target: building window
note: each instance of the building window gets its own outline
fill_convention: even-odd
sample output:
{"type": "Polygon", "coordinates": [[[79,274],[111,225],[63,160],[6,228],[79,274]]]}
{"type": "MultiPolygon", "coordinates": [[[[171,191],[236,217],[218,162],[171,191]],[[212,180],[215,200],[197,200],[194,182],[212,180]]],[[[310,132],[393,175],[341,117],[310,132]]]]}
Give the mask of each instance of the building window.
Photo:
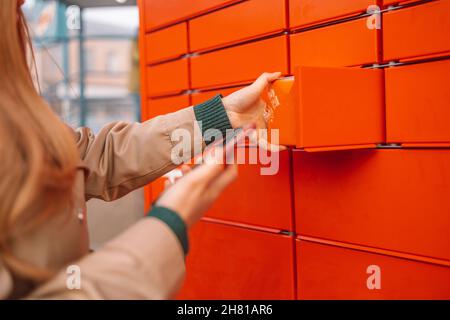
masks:
{"type": "Polygon", "coordinates": [[[114,73],[119,72],[119,56],[117,52],[115,51],[109,51],[106,55],[105,64],[105,68],[106,72],[110,73],[114,73]]]}

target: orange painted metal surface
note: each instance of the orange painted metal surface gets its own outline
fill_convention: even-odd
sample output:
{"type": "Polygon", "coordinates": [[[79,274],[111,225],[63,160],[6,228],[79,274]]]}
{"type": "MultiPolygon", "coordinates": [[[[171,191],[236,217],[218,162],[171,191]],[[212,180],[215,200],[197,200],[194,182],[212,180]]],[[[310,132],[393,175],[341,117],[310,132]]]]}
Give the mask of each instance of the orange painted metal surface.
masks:
{"type": "Polygon", "coordinates": [[[285,0],[251,0],[240,3],[234,6],[205,15],[190,21],[190,28],[191,50],[196,51],[207,49],[249,39],[279,32],[287,28],[286,13],[286,4],[285,0]],[[235,23],[238,21],[245,21],[245,23],[235,23]]]}
{"type": "Polygon", "coordinates": [[[187,276],[182,290],[177,298],[181,299],[294,299],[294,265],[293,261],[294,247],[294,241],[292,237],[230,226],[203,221],[196,225],[191,232],[190,240],[191,250],[187,258],[187,276]]]}
{"type": "Polygon", "coordinates": [[[178,60],[156,65],[155,66],[147,67],[147,93],[149,97],[159,96],[167,94],[177,94],[189,89],[189,76],[188,59],[180,59],[178,60]]]}
{"type": "Polygon", "coordinates": [[[196,1],[188,0],[140,0],[140,8],[144,8],[145,12],[145,29],[148,31],[173,23],[225,6],[240,1],[238,0],[194,0],[196,1]]]}
{"type": "Polygon", "coordinates": [[[387,121],[387,140],[391,143],[402,143],[406,145],[438,146],[439,144],[450,145],[450,60],[417,64],[386,69],[386,99],[387,121]]]}
{"type": "Polygon", "coordinates": [[[148,108],[147,112],[149,119],[157,116],[175,112],[186,107],[190,106],[190,95],[179,95],[175,96],[162,98],[149,99],[147,104],[148,108]]]}
{"type": "Polygon", "coordinates": [[[271,228],[279,230],[293,230],[293,209],[291,206],[291,191],[290,184],[291,170],[290,155],[288,151],[277,153],[268,154],[266,159],[267,152],[262,149],[254,148],[238,148],[236,152],[246,152],[242,154],[247,158],[246,164],[239,164],[238,168],[239,172],[237,180],[232,183],[219,198],[212,208],[207,212],[207,217],[221,220],[271,228]],[[263,175],[261,168],[269,169],[272,165],[274,175],[263,175]],[[250,164],[248,159],[252,159],[256,159],[253,163],[259,162],[256,164],[250,164]],[[263,153],[263,159],[258,155],[259,151],[263,153]]]}
{"type": "Polygon", "coordinates": [[[146,55],[146,63],[152,63],[172,58],[176,58],[188,52],[188,46],[187,23],[181,23],[156,32],[150,33],[145,35],[146,49],[145,51],[146,55]]]}
{"type": "Polygon", "coordinates": [[[297,265],[298,299],[443,299],[450,299],[450,268],[442,266],[397,258],[334,246],[320,244],[307,241],[297,240],[296,245],[297,258],[299,262],[297,265]]]}
{"type": "Polygon", "coordinates": [[[280,143],[312,151],[316,150],[321,151],[335,148],[340,149],[374,146],[384,141],[383,72],[379,70],[374,70],[354,68],[334,68],[300,67],[295,71],[295,79],[291,78],[277,81],[270,88],[268,101],[270,118],[269,123],[269,129],[280,129],[280,143]]]}
{"type": "Polygon", "coordinates": [[[192,99],[192,104],[195,105],[202,103],[215,96],[219,94],[220,94],[225,97],[226,96],[234,92],[239,90],[244,87],[239,86],[239,87],[226,88],[207,91],[202,92],[198,92],[191,95],[192,99]]]}
{"type": "Polygon", "coordinates": [[[290,27],[293,28],[301,27],[346,17],[365,13],[370,5],[377,5],[377,0],[338,0],[340,1],[332,0],[289,0],[290,18],[290,27]]]}
{"type": "Polygon", "coordinates": [[[310,154],[299,151],[294,151],[293,165],[294,175],[296,231],[301,235],[334,240],[446,260],[450,260],[450,200],[450,150],[420,150],[363,150],[310,154]]]}
{"type": "Polygon", "coordinates": [[[383,48],[385,61],[400,60],[405,60],[440,55],[450,55],[450,20],[448,16],[450,11],[450,1],[446,0],[437,1],[384,13],[383,18],[383,48]]]}
{"type": "Polygon", "coordinates": [[[356,20],[302,32],[291,35],[291,64],[292,68],[299,65],[340,67],[363,65],[377,63],[379,60],[379,41],[378,30],[370,30],[366,24],[366,18],[356,20]]]}
{"type": "Polygon", "coordinates": [[[243,83],[253,81],[264,72],[272,72],[279,71],[286,75],[288,74],[287,47],[287,36],[281,36],[261,41],[251,43],[196,56],[191,58],[191,79],[193,88],[201,88],[214,87],[243,83]]]}

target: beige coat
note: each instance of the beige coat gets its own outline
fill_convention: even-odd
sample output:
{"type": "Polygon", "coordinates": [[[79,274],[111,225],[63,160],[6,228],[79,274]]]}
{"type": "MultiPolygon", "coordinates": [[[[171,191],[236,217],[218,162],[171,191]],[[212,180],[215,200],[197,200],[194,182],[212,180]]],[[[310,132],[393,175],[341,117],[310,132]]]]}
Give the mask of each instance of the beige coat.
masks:
{"type": "Polygon", "coordinates": [[[74,197],[76,205],[73,212],[63,213],[42,225],[31,234],[16,240],[13,244],[13,251],[18,257],[41,267],[61,270],[53,279],[37,286],[31,286],[24,282],[13,278],[0,259],[0,299],[17,296],[34,299],[162,299],[172,297],[180,287],[185,271],[185,266],[183,250],[177,238],[165,224],[154,218],[144,218],[119,236],[94,253],[89,253],[89,246],[86,217],[86,208],[85,201],[91,198],[98,198],[110,201],[117,199],[131,191],[147,184],[175,167],[170,158],[172,144],[169,133],[178,128],[188,129],[194,137],[192,143],[202,143],[194,113],[191,107],[175,113],[155,118],[142,124],[113,123],[107,126],[95,137],[89,129],[84,128],[76,131],[77,142],[81,157],[80,168],[77,178],[74,197]],[[66,268],[70,265],[80,266],[81,276],[81,289],[69,290],[66,284],[68,276],[66,268]]]}

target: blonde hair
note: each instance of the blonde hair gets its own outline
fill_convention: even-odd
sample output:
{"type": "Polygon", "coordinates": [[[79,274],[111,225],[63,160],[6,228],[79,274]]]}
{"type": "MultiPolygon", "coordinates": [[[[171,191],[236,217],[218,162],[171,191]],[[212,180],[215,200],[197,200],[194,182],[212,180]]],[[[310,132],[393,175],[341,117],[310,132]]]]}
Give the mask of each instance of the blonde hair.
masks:
{"type": "Polygon", "coordinates": [[[0,40],[0,238],[0,259],[16,277],[38,281],[50,276],[48,270],[40,270],[16,257],[10,249],[12,241],[32,230],[53,215],[63,212],[70,206],[78,156],[74,138],[69,130],[52,111],[36,90],[27,61],[27,55],[32,54],[31,43],[25,19],[20,6],[23,2],[19,0],[3,0],[0,9],[0,29],[2,33],[0,40]]]}

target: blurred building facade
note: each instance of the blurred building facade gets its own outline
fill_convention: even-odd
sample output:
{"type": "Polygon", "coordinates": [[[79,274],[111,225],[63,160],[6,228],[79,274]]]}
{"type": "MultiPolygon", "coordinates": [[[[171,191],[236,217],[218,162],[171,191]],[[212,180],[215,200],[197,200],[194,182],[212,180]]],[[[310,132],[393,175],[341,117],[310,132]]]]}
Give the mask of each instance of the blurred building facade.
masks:
{"type": "MultiPolygon", "coordinates": [[[[28,20],[34,46],[37,78],[41,94],[64,121],[73,127],[88,126],[96,133],[106,124],[113,121],[133,122],[138,120],[140,107],[135,93],[129,91],[129,79],[131,64],[132,45],[136,38],[138,27],[138,12],[136,7],[98,8],[82,8],[67,5],[67,1],[47,0],[27,0],[23,8],[28,20]]],[[[88,219],[91,242],[91,248],[95,249],[121,232],[143,216],[144,207],[142,190],[138,190],[113,203],[108,203],[93,199],[88,202],[88,219]]]]}

